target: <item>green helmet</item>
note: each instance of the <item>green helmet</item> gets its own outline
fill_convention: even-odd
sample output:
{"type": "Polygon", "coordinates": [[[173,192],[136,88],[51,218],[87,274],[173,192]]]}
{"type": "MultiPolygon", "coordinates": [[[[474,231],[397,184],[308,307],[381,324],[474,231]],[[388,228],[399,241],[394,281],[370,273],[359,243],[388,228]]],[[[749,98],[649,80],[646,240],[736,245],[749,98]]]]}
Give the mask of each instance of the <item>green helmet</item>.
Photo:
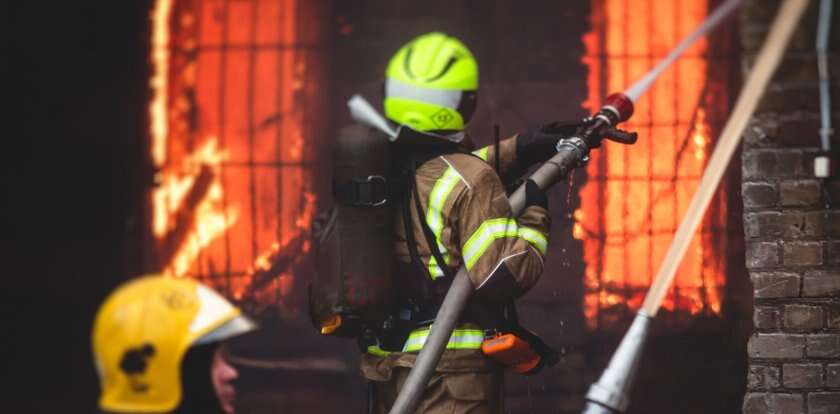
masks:
{"type": "Polygon", "coordinates": [[[389,63],[386,72],[385,97],[384,104],[385,114],[391,121],[408,126],[418,131],[462,131],[475,108],[478,83],[478,73],[477,62],[467,47],[457,39],[440,32],[432,32],[415,38],[398,50],[389,63]]]}

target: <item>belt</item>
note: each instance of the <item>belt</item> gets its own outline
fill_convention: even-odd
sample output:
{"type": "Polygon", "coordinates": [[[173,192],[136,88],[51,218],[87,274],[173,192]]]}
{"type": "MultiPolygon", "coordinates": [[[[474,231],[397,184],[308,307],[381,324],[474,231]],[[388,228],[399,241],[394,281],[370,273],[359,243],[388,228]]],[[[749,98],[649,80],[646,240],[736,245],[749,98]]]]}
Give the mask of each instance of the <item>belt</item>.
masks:
{"type": "MultiPolygon", "coordinates": [[[[454,330],[446,346],[446,349],[453,350],[480,349],[482,343],[485,338],[485,331],[478,329],[463,328],[454,330]]],[[[401,351],[406,353],[418,352],[422,349],[431,331],[431,325],[412,330],[401,351]]],[[[373,355],[383,357],[392,353],[383,349],[378,344],[367,346],[367,352],[373,355]]]]}

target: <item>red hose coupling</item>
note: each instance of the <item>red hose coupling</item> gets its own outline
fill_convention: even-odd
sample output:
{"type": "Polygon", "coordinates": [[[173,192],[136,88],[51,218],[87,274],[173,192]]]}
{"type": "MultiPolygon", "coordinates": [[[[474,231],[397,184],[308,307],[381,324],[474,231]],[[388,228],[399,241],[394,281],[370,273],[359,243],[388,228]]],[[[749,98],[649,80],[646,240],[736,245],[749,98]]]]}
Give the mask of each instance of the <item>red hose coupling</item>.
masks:
{"type": "Polygon", "coordinates": [[[623,93],[615,93],[608,96],[605,101],[604,108],[613,112],[617,115],[618,122],[623,122],[629,119],[632,115],[634,111],[634,105],[631,99],[623,93]]]}

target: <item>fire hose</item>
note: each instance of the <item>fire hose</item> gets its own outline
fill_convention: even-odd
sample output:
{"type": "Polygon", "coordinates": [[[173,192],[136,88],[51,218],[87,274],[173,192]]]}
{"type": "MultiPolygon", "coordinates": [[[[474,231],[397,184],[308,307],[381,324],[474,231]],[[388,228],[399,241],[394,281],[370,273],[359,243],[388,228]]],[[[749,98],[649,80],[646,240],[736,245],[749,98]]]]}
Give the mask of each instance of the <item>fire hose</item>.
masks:
{"type": "MultiPolygon", "coordinates": [[[[712,29],[738,6],[743,0],[729,0],[720,6],[705,20],[701,26],[687,37],[661,62],[651,71],[623,93],[613,94],[606,99],[604,107],[592,118],[594,122],[579,136],[560,141],[557,146],[557,153],[530,176],[541,189],[547,189],[574,168],[586,162],[589,149],[603,137],[612,138],[605,132],[617,123],[625,121],[632,115],[634,102],[641,96],[669,65],[673,63],[688,47],[712,29]]],[[[473,287],[467,276],[466,270],[462,267],[457,274],[441,306],[429,335],[389,414],[408,414],[414,411],[437,364],[466,303],[473,291],[473,287]]],[[[518,216],[524,206],[524,186],[520,186],[510,197],[511,210],[518,216]]],[[[609,404],[617,398],[608,398],[616,393],[600,392],[608,397],[594,399],[607,399],[607,403],[590,403],[594,408],[609,404]]],[[[633,143],[636,137],[634,133],[631,139],[616,139],[620,142],[633,143]]],[[[644,337],[647,322],[633,325],[645,325],[643,331],[633,337],[644,337]]],[[[613,388],[599,387],[598,390],[610,390],[613,388]]],[[[640,330],[631,328],[630,335],[640,330]]],[[[619,398],[619,403],[627,404],[619,398]]]]}
{"type": "Polygon", "coordinates": [[[606,414],[623,412],[629,403],[629,393],[649,331],[650,323],[657,313],[695,232],[717,188],[725,170],[739,142],[742,134],[780,60],[787,44],[808,3],[808,0],[786,0],[782,5],[772,25],[767,38],[744,85],[730,117],[726,123],[694,196],[668,250],[642,306],[632,324],[599,380],[589,390],[584,414],[606,414]]]}

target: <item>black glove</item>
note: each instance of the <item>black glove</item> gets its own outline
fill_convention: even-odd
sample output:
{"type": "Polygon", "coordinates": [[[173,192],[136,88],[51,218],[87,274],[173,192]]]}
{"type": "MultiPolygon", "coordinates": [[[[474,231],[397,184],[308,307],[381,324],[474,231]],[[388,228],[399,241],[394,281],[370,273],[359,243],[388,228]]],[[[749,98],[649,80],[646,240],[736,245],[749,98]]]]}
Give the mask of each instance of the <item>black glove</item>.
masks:
{"type": "Polygon", "coordinates": [[[532,206],[532,205],[539,206],[548,209],[548,201],[547,194],[531,179],[527,179],[526,184],[525,190],[526,196],[525,207],[532,206]]]}
{"type": "Polygon", "coordinates": [[[556,146],[559,140],[569,137],[576,133],[578,129],[582,125],[580,121],[573,122],[555,122],[531,129],[518,135],[516,146],[517,163],[523,168],[526,169],[532,165],[540,162],[544,162],[556,153],[556,146]]]}

